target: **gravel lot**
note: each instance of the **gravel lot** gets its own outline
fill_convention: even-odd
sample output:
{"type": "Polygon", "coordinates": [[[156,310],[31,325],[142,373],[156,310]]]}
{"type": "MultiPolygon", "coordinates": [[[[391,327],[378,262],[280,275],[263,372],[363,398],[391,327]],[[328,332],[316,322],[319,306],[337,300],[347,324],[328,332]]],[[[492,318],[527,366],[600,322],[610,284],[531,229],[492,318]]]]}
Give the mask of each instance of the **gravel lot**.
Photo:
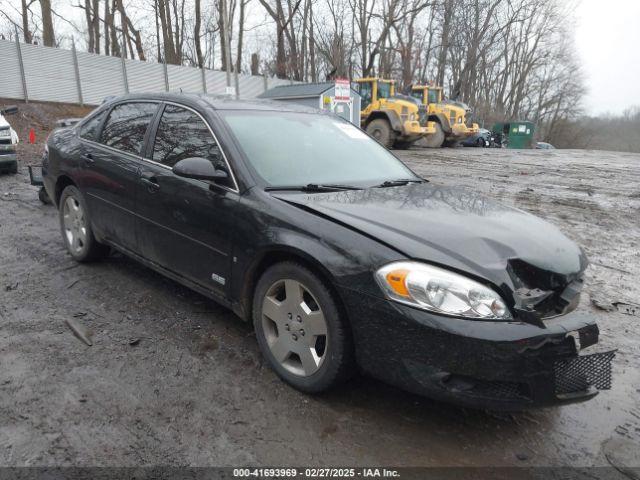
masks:
{"type": "Polygon", "coordinates": [[[585,248],[591,260],[586,290],[579,308],[586,315],[597,315],[601,331],[601,348],[619,348],[614,365],[614,387],[586,404],[508,415],[465,410],[408,394],[366,378],[359,378],[341,389],[319,397],[306,396],[284,385],[262,362],[251,328],[236,319],[231,312],[118,254],[92,266],[75,264],[62,247],[55,208],[39,204],[36,187],[30,187],[24,164],[34,162],[33,148],[23,148],[20,175],[0,177],[0,466],[271,465],[520,466],[551,465],[640,467],[640,351],[638,339],[640,288],[640,156],[607,152],[573,151],[540,152],[469,149],[411,150],[400,155],[411,167],[433,181],[475,187],[490,196],[548,219],[585,248]],[[64,320],[73,318],[89,327],[95,336],[92,348],[73,337],[64,320]]]}

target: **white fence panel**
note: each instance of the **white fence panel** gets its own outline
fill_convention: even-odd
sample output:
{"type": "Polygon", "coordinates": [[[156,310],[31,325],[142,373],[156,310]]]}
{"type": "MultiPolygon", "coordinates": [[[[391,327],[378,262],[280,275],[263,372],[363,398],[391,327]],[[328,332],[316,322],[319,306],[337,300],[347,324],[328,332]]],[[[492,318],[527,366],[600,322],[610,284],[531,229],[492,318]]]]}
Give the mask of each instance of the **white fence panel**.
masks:
{"type": "Polygon", "coordinates": [[[169,80],[169,91],[181,91],[184,93],[203,93],[202,74],[198,68],[172,65],[167,65],[168,76],[169,80]]]}
{"type": "Polygon", "coordinates": [[[301,83],[299,82],[293,82],[290,80],[286,79],[282,79],[275,77],[271,77],[268,81],[268,89],[278,86],[286,85],[290,85],[296,83],[301,83]]]}
{"type": "Polygon", "coordinates": [[[264,86],[264,77],[243,75],[239,77],[239,86],[240,98],[251,99],[249,98],[254,98],[261,94],[265,91],[264,86]]]}
{"type": "Polygon", "coordinates": [[[150,92],[157,93],[166,91],[164,73],[164,68],[162,64],[142,62],[135,60],[125,60],[129,90],[130,93],[137,93],[150,92]]]}
{"type": "Polygon", "coordinates": [[[207,89],[207,93],[213,95],[225,95],[226,91],[226,76],[225,72],[212,70],[206,70],[205,73],[207,89]]]}
{"type": "Polygon", "coordinates": [[[18,99],[23,99],[24,95],[16,44],[10,41],[0,40],[0,97],[18,99]]]}
{"type": "MultiPolygon", "coordinates": [[[[78,52],[77,58],[83,103],[98,106],[107,96],[120,95],[130,92],[163,92],[167,90],[164,66],[160,64],[135,60],[125,60],[124,67],[121,58],[78,52]]],[[[29,99],[44,101],[78,103],[80,99],[73,51],[25,44],[20,43],[27,87],[27,95],[29,99]]],[[[0,39],[0,97],[20,99],[24,98],[18,53],[15,42],[0,39]]],[[[167,65],[168,90],[189,93],[204,93],[203,72],[197,68],[185,66],[167,65]]],[[[239,98],[254,98],[265,91],[265,78],[260,76],[238,75],[239,98]]],[[[224,71],[204,70],[204,78],[207,93],[214,95],[226,95],[226,75],[224,71]]],[[[295,83],[288,80],[267,77],[267,88],[295,83]]],[[[236,84],[233,77],[232,85],[236,84]]]]}
{"type": "Polygon", "coordinates": [[[29,100],[51,101],[54,97],[56,102],[78,103],[79,99],[72,51],[26,44],[20,44],[24,66],[29,100]]]}
{"type": "Polygon", "coordinates": [[[84,102],[88,104],[98,105],[103,101],[105,97],[113,95],[120,95],[126,93],[125,89],[121,59],[116,57],[110,57],[93,54],[78,52],[78,59],[84,102]]]}

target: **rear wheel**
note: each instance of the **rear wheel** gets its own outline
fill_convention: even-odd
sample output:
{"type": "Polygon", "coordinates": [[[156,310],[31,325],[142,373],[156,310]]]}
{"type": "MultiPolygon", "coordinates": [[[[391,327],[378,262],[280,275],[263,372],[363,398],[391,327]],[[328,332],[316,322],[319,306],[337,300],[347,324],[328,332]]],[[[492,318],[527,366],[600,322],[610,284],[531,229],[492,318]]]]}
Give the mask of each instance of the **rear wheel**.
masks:
{"type": "Polygon", "coordinates": [[[314,273],[302,265],[292,262],[284,262],[270,267],[261,277],[256,287],[253,302],[253,321],[259,346],[264,356],[272,368],[282,379],[299,390],[312,393],[324,391],[347,379],[353,371],[353,354],[350,333],[337,302],[323,281],[314,273]]]}
{"type": "Polygon", "coordinates": [[[443,130],[440,124],[436,122],[435,125],[436,132],[432,134],[426,136],[421,139],[420,144],[421,145],[428,148],[441,148],[445,140],[445,135],[443,130]]]}
{"type": "Polygon", "coordinates": [[[84,199],[77,187],[70,185],[65,188],[61,195],[59,203],[59,217],[62,236],[68,251],[75,260],[81,262],[87,262],[101,258],[105,256],[109,253],[109,247],[98,242],[93,235],[89,216],[84,199]]]}
{"type": "Polygon", "coordinates": [[[387,148],[391,148],[394,143],[396,135],[392,129],[390,124],[388,120],[381,118],[372,120],[366,127],[366,132],[387,148]]]}

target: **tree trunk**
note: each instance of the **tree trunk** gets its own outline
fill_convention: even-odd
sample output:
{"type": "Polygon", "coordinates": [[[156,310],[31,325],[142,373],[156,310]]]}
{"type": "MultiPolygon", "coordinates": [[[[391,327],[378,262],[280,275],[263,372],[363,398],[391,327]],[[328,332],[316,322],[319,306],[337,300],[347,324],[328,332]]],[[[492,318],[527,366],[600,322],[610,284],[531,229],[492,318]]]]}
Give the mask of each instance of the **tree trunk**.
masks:
{"type": "Polygon", "coordinates": [[[195,12],[194,35],[194,39],[196,54],[196,58],[198,67],[203,68],[204,64],[204,60],[202,52],[201,41],[201,35],[200,31],[201,27],[201,4],[200,0],[195,0],[195,12]]]}
{"type": "Polygon", "coordinates": [[[51,4],[51,0],[40,0],[40,3],[42,15],[43,45],[51,47],[55,47],[55,37],[52,16],[51,4]]]}
{"type": "Polygon", "coordinates": [[[29,13],[29,7],[26,0],[21,0],[22,14],[22,21],[24,40],[25,43],[30,44],[32,43],[33,39],[32,33],[29,28],[29,21],[28,17],[29,13]]]}
{"type": "Polygon", "coordinates": [[[236,62],[235,70],[237,73],[241,73],[242,62],[242,58],[243,42],[244,34],[245,12],[245,8],[248,0],[240,0],[239,24],[238,25],[238,40],[236,62]]]}
{"type": "MultiPolygon", "coordinates": [[[[85,5],[84,9],[85,11],[85,19],[87,24],[88,42],[88,53],[94,53],[95,49],[95,39],[93,26],[91,2],[90,0],[85,0],[85,5]]],[[[26,2],[23,0],[23,6],[26,2]]]]}
{"type": "Polygon", "coordinates": [[[438,85],[443,85],[446,68],[449,45],[449,38],[451,23],[451,19],[453,12],[453,0],[444,0],[443,7],[444,7],[442,33],[440,50],[438,60],[438,67],[436,80],[438,85]]]}
{"type": "Polygon", "coordinates": [[[99,4],[99,0],[93,0],[92,7],[92,11],[91,24],[89,27],[89,29],[93,30],[94,48],[93,52],[99,54],[100,52],[100,19],[99,4]]]}
{"type": "Polygon", "coordinates": [[[109,5],[109,1],[105,0],[104,7],[104,39],[105,47],[104,49],[105,55],[110,56],[110,29],[109,22],[110,16],[109,5]]]}
{"type": "Polygon", "coordinates": [[[251,58],[251,75],[255,76],[260,75],[259,68],[259,58],[257,53],[252,53],[251,58]]]}
{"type": "Polygon", "coordinates": [[[317,74],[315,52],[315,41],[313,23],[313,7],[310,10],[310,21],[309,44],[309,66],[311,73],[311,81],[316,83],[317,79],[317,74]]]}

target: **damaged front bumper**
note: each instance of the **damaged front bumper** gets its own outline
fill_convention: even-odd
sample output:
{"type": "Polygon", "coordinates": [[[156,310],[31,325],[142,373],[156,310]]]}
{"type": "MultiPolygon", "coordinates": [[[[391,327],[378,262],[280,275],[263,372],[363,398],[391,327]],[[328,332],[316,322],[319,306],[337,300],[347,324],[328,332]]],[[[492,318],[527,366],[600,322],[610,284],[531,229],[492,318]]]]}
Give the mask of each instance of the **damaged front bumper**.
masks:
{"type": "Polygon", "coordinates": [[[549,320],[540,326],[522,322],[479,321],[440,316],[380,299],[371,299],[366,305],[354,295],[353,301],[347,301],[356,343],[358,365],[368,374],[412,392],[467,407],[508,411],[586,401],[611,386],[611,363],[616,351],[583,355],[583,351],[597,343],[599,332],[594,320],[575,312],[549,320]]]}

